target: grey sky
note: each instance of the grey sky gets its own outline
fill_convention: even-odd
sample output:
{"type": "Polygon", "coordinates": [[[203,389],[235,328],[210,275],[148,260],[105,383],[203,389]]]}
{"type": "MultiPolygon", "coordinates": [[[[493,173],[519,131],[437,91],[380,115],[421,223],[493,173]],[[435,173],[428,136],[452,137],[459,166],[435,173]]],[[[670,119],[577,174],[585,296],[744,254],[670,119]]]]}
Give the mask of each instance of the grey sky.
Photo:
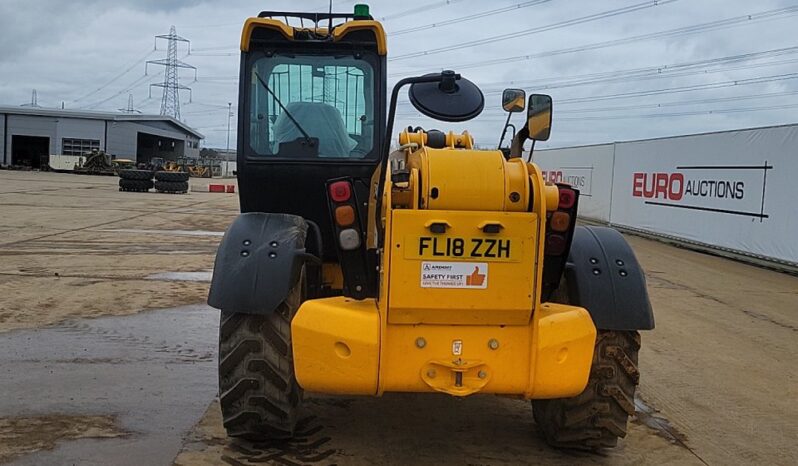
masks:
{"type": "MultiPolygon", "coordinates": [[[[538,0],[535,6],[524,0],[481,1],[473,0],[368,2],[376,19],[382,18],[389,35],[389,86],[401,76],[453,68],[480,85],[486,95],[486,110],[474,121],[456,125],[432,121],[418,115],[406,102],[399,107],[398,128],[412,124],[448,130],[469,129],[482,145],[496,145],[503,121],[498,92],[504,87],[520,87],[553,95],[555,120],[549,147],[798,122],[798,9],[761,19],[755,14],[797,6],[797,1],[679,0],[652,6],[645,0],[538,0]],[[752,15],[713,30],[629,41],[625,39],[752,15]],[[515,5],[522,6],[506,12],[391,36],[391,33],[515,5]],[[402,56],[491,38],[497,40],[413,58],[402,56]],[[707,60],[789,48],[796,49],[707,65],[707,60]],[[594,20],[589,16],[636,5],[639,10],[594,20]],[[586,17],[584,22],[537,32],[531,30],[586,17]],[[662,68],[654,77],[642,70],[635,76],[613,72],[662,68]],[[504,63],[499,59],[528,56],[538,57],[504,63]],[[670,70],[670,65],[690,63],[694,66],[670,70]],[[603,97],[637,92],[649,95],[603,97]],[[621,44],[610,46],[595,45],[617,40],[621,44]]],[[[148,85],[162,80],[161,67],[152,67],[146,77],[144,60],[164,58],[165,42],[153,51],[153,35],[167,33],[173,23],[178,33],[192,41],[192,55],[183,47],[178,56],[199,68],[199,80],[192,83],[193,72],[183,71],[180,82],[193,87],[193,103],[183,93],[181,103],[183,119],[206,135],[205,146],[225,147],[227,102],[236,102],[240,30],[245,18],[265,9],[324,11],[325,1],[283,1],[71,0],[3,0],[0,4],[0,104],[18,105],[30,101],[31,90],[36,88],[41,106],[93,109],[115,111],[126,106],[130,92],[138,109],[145,113],[159,113],[160,88],[152,88],[153,96],[148,99],[148,85]]],[[[354,2],[334,1],[334,11],[350,11],[354,2]]]]}

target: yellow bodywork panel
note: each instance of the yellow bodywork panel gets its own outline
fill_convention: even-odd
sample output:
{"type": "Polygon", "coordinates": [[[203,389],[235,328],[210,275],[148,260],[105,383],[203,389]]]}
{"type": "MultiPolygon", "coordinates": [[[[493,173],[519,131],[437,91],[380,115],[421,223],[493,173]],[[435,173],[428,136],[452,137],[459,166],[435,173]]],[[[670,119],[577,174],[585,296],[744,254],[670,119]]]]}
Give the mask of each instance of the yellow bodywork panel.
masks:
{"type": "Polygon", "coordinates": [[[353,20],[337,26],[333,30],[333,40],[337,41],[341,39],[351,32],[361,30],[372,30],[376,39],[378,55],[387,55],[387,43],[385,31],[380,22],[372,20],[353,20]]]}
{"type": "Polygon", "coordinates": [[[408,156],[409,167],[418,169],[423,175],[421,207],[425,209],[436,210],[507,211],[526,212],[529,207],[528,171],[525,164],[519,159],[506,161],[499,151],[462,150],[452,149],[436,149],[424,147],[408,156]]]}
{"type": "Polygon", "coordinates": [[[389,323],[485,324],[505,324],[524,325],[528,323],[534,305],[535,271],[538,217],[533,213],[411,210],[393,210],[391,221],[389,304],[388,319],[389,323]],[[446,225],[445,233],[434,233],[430,230],[434,223],[446,225]],[[484,233],[483,227],[489,224],[496,226],[498,233],[484,233]]]}
{"type": "Polygon", "coordinates": [[[295,370],[298,382],[305,390],[329,393],[374,395],[386,392],[441,392],[456,396],[464,396],[479,392],[522,396],[528,398],[570,397],[580,393],[587,384],[596,332],[587,310],[577,307],[545,303],[528,325],[422,325],[382,324],[374,299],[359,301],[338,297],[306,301],[300,308],[292,323],[292,333],[295,370]],[[380,333],[384,334],[381,345],[380,333]]]}
{"type": "Polygon", "coordinates": [[[306,389],[328,393],[367,394],[374,395],[377,389],[380,343],[380,325],[377,307],[373,299],[358,301],[342,297],[335,297],[305,301],[301,306],[291,324],[295,374],[300,385],[306,389]]]}
{"type": "MultiPolygon", "coordinates": [[[[294,40],[294,33],[295,29],[302,29],[313,30],[316,34],[325,35],[328,33],[327,28],[320,27],[315,29],[309,28],[295,28],[279,20],[268,18],[253,18],[246,19],[242,32],[240,47],[242,52],[248,52],[250,49],[250,44],[253,31],[257,28],[268,28],[280,31],[287,40],[294,40]]],[[[353,20],[336,26],[333,30],[332,35],[333,41],[337,42],[342,39],[348,34],[355,31],[365,30],[369,30],[374,33],[378,54],[383,55],[387,55],[387,44],[386,35],[382,26],[379,22],[371,20],[353,20]]]]}
{"type": "Polygon", "coordinates": [[[596,329],[587,310],[577,307],[553,303],[542,303],[535,312],[532,326],[534,343],[533,364],[534,371],[530,375],[530,390],[525,395],[529,398],[554,398],[574,396],[582,392],[587,382],[591,365],[596,336],[596,329]]]}
{"type": "Polygon", "coordinates": [[[251,17],[246,20],[243,27],[240,48],[242,52],[247,52],[249,51],[252,32],[257,28],[267,28],[280,31],[287,40],[293,40],[293,28],[281,21],[268,18],[257,18],[251,17]]]}

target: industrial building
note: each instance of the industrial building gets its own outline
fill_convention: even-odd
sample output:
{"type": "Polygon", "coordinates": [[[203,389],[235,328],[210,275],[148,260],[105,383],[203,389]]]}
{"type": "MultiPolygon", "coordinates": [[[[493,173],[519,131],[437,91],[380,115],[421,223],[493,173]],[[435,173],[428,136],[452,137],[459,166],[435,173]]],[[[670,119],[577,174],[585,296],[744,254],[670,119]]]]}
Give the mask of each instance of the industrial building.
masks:
{"type": "Polygon", "coordinates": [[[199,142],[204,138],[202,134],[173,118],[167,116],[69,110],[34,107],[0,106],[0,166],[27,166],[38,169],[50,155],[81,155],[94,149],[102,150],[116,158],[123,158],[145,163],[155,156],[173,160],[183,156],[195,158],[199,156],[199,142]]]}

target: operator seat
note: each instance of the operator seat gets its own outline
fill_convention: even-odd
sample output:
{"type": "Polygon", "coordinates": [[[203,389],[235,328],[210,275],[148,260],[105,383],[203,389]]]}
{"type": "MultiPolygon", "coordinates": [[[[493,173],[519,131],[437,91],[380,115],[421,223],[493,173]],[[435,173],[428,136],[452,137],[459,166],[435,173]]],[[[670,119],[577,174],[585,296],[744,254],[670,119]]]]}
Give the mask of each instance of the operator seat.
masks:
{"type": "MultiPolygon", "coordinates": [[[[285,106],[288,111],[308,135],[319,139],[319,157],[332,157],[347,158],[356,145],[356,141],[349,137],[342,117],[339,111],[331,105],[319,102],[289,102],[285,106]]],[[[304,136],[296,125],[283,111],[277,117],[274,126],[274,152],[278,152],[280,143],[293,141],[304,136]]]]}

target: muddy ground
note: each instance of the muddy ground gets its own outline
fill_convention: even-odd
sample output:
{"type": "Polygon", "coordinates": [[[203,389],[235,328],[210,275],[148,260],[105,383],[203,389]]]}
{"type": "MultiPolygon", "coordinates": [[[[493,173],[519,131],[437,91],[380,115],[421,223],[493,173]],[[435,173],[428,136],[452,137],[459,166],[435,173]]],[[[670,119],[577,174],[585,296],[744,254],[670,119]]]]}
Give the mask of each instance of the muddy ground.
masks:
{"type": "MultiPolygon", "coordinates": [[[[380,398],[309,396],[301,437],[281,445],[230,442],[223,434],[215,391],[215,340],[217,313],[201,304],[219,235],[237,213],[236,195],[195,192],[185,195],[123,193],[116,191],[114,178],[45,173],[0,171],[0,393],[0,463],[35,464],[351,464],[794,464],[798,459],[798,363],[798,278],[640,238],[629,237],[645,269],[658,327],[644,334],[640,360],[642,379],[637,405],[639,413],[619,447],[602,455],[554,451],[540,440],[527,402],[485,395],[461,399],[432,395],[393,394],[380,398]]],[[[198,192],[208,180],[191,180],[198,192]]]]}

